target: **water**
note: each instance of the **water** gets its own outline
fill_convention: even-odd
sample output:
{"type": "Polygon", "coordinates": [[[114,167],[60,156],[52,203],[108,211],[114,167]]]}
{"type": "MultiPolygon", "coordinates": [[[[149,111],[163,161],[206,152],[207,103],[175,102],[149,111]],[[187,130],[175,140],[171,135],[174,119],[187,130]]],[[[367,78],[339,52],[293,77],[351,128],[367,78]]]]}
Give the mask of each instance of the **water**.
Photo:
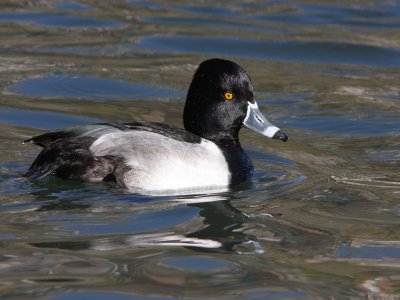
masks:
{"type": "Polygon", "coordinates": [[[33,13],[0,13],[0,21],[5,22],[10,22],[31,23],[43,26],[54,27],[64,27],[68,28],[83,27],[92,27],[99,28],[103,27],[120,26],[120,23],[107,20],[100,20],[88,18],[65,14],[41,13],[31,12],[33,13]]]}
{"type": "Polygon", "coordinates": [[[129,99],[133,98],[140,99],[152,99],[178,97],[183,97],[183,93],[179,93],[173,90],[146,84],[134,83],[99,78],[88,76],[78,76],[59,74],[47,76],[36,78],[28,79],[21,81],[15,86],[10,88],[9,92],[16,94],[20,94],[33,97],[50,98],[60,97],[61,98],[71,98],[99,100],[104,101],[110,99],[129,99]]]}
{"type": "Polygon", "coordinates": [[[367,45],[360,45],[348,43],[301,41],[266,41],[219,37],[208,37],[178,36],[152,36],[142,38],[139,45],[145,49],[150,49],[154,51],[170,53],[190,53],[237,57],[246,57],[260,59],[283,61],[314,62],[344,64],[355,64],[368,65],[380,67],[398,67],[400,64],[400,54],[397,50],[367,45]]]}
{"type": "Polygon", "coordinates": [[[13,1],[4,0],[0,5],[0,269],[0,294],[2,299],[313,299],[397,299],[400,292],[400,238],[399,234],[400,198],[400,90],[399,86],[400,44],[399,34],[400,6],[397,1],[246,1],[215,2],[103,1],[13,1]],[[192,195],[147,196],[129,193],[110,184],[90,184],[50,178],[32,182],[21,177],[39,151],[35,146],[20,144],[22,140],[45,131],[80,124],[114,120],[127,121],[133,119],[163,122],[180,126],[185,93],[198,62],[214,56],[231,59],[243,66],[251,76],[260,108],[291,137],[287,143],[268,140],[243,128],[240,140],[257,168],[252,183],[241,185],[227,192],[192,195]]]}

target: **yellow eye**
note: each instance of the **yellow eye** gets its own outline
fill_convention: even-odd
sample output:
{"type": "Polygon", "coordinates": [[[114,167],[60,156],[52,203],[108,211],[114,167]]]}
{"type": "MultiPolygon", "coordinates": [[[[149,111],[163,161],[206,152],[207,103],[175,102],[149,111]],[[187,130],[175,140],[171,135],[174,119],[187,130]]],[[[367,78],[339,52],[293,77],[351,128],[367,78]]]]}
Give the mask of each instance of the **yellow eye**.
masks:
{"type": "Polygon", "coordinates": [[[225,92],[224,96],[226,100],[230,100],[229,101],[233,99],[233,94],[229,92],[225,92]]]}

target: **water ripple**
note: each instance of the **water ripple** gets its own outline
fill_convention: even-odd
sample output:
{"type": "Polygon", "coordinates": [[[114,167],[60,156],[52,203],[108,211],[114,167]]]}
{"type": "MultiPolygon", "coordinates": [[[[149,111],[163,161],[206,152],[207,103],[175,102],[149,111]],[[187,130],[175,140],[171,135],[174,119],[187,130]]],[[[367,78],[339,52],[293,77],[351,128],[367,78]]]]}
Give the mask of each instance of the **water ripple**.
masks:
{"type": "Polygon", "coordinates": [[[98,78],[90,76],[78,75],[56,75],[51,75],[28,79],[23,80],[14,86],[9,87],[8,91],[12,93],[20,94],[32,97],[65,97],[82,99],[97,100],[103,101],[109,99],[154,99],[170,97],[177,97],[183,95],[179,92],[171,89],[145,84],[98,78]]]}
{"type": "Polygon", "coordinates": [[[122,26],[122,23],[110,20],[104,20],[73,15],[62,13],[53,13],[31,12],[7,12],[9,13],[2,12],[0,15],[0,22],[32,23],[43,26],[66,28],[80,28],[91,27],[95,28],[102,27],[115,27],[122,26]]]}
{"type": "Polygon", "coordinates": [[[5,124],[28,127],[33,128],[37,128],[50,130],[61,129],[59,128],[69,127],[81,124],[94,123],[98,122],[99,120],[95,118],[83,117],[61,113],[56,112],[42,111],[44,110],[37,111],[13,108],[8,107],[0,106],[0,123],[5,124]]]}
{"type": "Polygon", "coordinates": [[[221,37],[200,37],[179,35],[171,36],[155,36],[143,36],[138,45],[132,45],[133,48],[141,47],[145,49],[149,49],[156,52],[169,53],[191,53],[215,55],[221,55],[253,58],[267,60],[276,60],[317,63],[334,64],[344,64],[365,65],[379,67],[396,67],[400,66],[400,52],[395,49],[359,44],[333,42],[313,41],[271,41],[255,40],[237,39],[221,37]]]}

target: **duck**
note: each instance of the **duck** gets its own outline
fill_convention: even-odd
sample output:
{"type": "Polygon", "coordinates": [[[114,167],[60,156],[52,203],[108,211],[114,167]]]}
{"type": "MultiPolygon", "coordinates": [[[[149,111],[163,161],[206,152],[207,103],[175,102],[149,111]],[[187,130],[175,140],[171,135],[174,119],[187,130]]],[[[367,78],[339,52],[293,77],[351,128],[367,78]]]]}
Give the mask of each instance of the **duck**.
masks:
{"type": "Polygon", "coordinates": [[[213,58],[201,62],[194,74],[188,90],[183,112],[183,129],[166,124],[144,121],[134,121],[127,123],[107,122],[77,126],[45,133],[28,139],[23,142],[37,145],[43,148],[31,165],[24,176],[31,179],[39,179],[49,176],[88,182],[114,182],[117,186],[135,192],[148,192],[221,188],[226,189],[249,180],[255,171],[251,160],[242,147],[239,141],[239,132],[242,127],[246,127],[266,137],[287,142],[288,135],[267,120],[260,110],[254,98],[254,90],[251,79],[245,70],[233,61],[217,58],[213,58]]]}

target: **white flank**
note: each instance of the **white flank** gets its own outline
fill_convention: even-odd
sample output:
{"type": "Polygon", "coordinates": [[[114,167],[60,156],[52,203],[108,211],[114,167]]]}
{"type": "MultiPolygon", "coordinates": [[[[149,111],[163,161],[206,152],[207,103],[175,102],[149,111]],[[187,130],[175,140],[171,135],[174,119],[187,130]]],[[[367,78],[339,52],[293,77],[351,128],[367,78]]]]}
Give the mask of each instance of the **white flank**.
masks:
{"type": "Polygon", "coordinates": [[[230,179],[229,168],[221,150],[213,142],[203,139],[200,144],[181,142],[156,133],[143,131],[118,131],[105,134],[100,137],[91,145],[90,150],[95,156],[101,156],[110,155],[122,157],[129,168],[120,180],[129,190],[142,192],[151,191],[163,191],[203,189],[228,186],[230,179]]]}

